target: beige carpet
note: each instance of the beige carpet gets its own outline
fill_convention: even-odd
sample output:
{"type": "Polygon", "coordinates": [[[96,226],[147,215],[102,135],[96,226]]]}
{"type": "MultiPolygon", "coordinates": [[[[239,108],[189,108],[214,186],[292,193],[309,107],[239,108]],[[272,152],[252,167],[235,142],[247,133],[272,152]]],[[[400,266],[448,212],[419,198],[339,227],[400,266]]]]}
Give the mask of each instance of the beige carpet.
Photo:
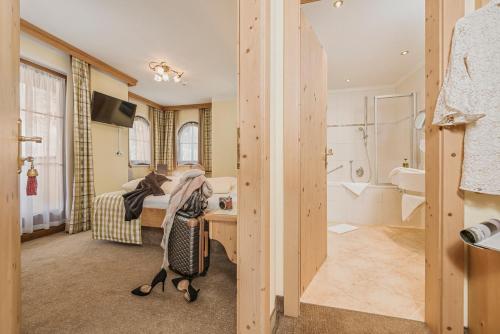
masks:
{"type": "Polygon", "coordinates": [[[424,323],[416,321],[390,317],[354,311],[302,303],[301,306],[301,314],[299,318],[294,318],[284,317],[282,311],[282,303],[278,302],[278,306],[277,329],[276,334],[368,334],[431,334],[424,323]]]}
{"type": "Polygon", "coordinates": [[[201,289],[198,300],[191,304],[186,303],[180,293],[176,291],[169,280],[175,276],[170,272],[164,294],[158,286],[149,297],[136,297],[130,294],[130,290],[144,283],[148,283],[159,269],[162,261],[162,249],[157,246],[133,246],[101,241],[93,241],[89,232],[72,235],[61,233],[27,242],[22,244],[22,333],[29,333],[171,333],[235,333],[236,313],[236,266],[229,262],[220,246],[213,248],[211,265],[207,276],[196,279],[193,286],[201,289]]]}

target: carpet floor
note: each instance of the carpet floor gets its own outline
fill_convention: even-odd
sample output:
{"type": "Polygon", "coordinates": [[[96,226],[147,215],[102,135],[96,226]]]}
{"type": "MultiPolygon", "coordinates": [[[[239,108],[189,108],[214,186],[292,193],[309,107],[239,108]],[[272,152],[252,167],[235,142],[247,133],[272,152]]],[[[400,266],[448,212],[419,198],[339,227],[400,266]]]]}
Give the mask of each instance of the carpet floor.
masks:
{"type": "Polygon", "coordinates": [[[283,316],[282,303],[278,302],[278,308],[277,327],[276,334],[307,334],[311,333],[318,334],[432,334],[423,322],[353,311],[323,306],[301,303],[300,318],[292,318],[283,316]]]}
{"type": "Polygon", "coordinates": [[[169,272],[164,294],[158,286],[148,297],[137,297],[130,294],[130,290],[142,284],[149,283],[158,271],[162,261],[162,249],[158,246],[134,246],[102,241],[92,240],[89,232],[72,235],[59,233],[22,244],[22,333],[95,333],[235,333],[236,317],[236,266],[228,260],[221,246],[214,242],[212,244],[211,264],[207,276],[196,279],[192,285],[201,289],[197,302],[189,304],[183,299],[182,294],[175,289],[169,280],[177,275],[169,272]]]}

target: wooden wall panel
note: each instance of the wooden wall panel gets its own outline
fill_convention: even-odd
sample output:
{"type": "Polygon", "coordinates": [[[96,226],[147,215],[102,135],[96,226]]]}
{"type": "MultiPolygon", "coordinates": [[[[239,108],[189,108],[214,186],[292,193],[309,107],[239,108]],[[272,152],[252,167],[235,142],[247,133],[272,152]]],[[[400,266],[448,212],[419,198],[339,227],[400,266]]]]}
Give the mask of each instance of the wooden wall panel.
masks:
{"type": "Polygon", "coordinates": [[[1,75],[0,86],[0,99],[1,103],[0,112],[1,119],[0,128],[0,150],[2,154],[2,164],[0,164],[0,212],[2,212],[2,218],[0,222],[0,333],[10,334],[19,333],[20,329],[20,248],[19,221],[19,199],[17,167],[17,120],[19,116],[19,59],[20,55],[19,48],[20,41],[19,30],[19,0],[1,0],[0,5],[0,71],[1,75]]]}
{"type": "Polygon", "coordinates": [[[463,194],[458,190],[461,170],[463,137],[463,128],[448,129],[436,127],[431,124],[438,94],[447,65],[453,28],[456,20],[464,15],[464,0],[426,0],[426,119],[426,203],[426,264],[425,301],[426,305],[425,320],[434,334],[447,333],[463,333],[464,307],[463,293],[464,281],[464,251],[463,244],[459,238],[459,232],[463,227],[464,211],[463,194]]]}
{"type": "Polygon", "coordinates": [[[326,188],[327,184],[326,173],[326,120],[327,98],[326,75],[328,71],[326,67],[326,54],[306,16],[301,12],[300,41],[301,54],[300,59],[300,87],[301,91],[300,98],[300,181],[301,185],[300,194],[301,198],[300,213],[300,292],[303,293],[319,269],[326,257],[327,219],[326,203],[327,197],[326,188]]]}
{"type": "Polygon", "coordinates": [[[269,140],[269,51],[270,26],[269,22],[270,0],[260,0],[250,1],[240,0],[238,6],[238,113],[240,153],[240,167],[238,175],[238,197],[237,254],[238,258],[237,273],[237,308],[238,312],[237,333],[247,333],[266,334],[270,332],[269,259],[269,140]]]}
{"type": "Polygon", "coordinates": [[[300,143],[299,139],[300,131],[300,0],[286,0],[284,4],[284,56],[284,99],[283,103],[286,114],[284,118],[284,203],[284,315],[296,317],[299,315],[300,295],[300,224],[300,143]]]}
{"type": "Polygon", "coordinates": [[[500,333],[500,319],[499,315],[500,305],[500,253],[495,251],[485,250],[469,247],[469,300],[468,304],[469,318],[469,334],[493,334],[500,333]]]}

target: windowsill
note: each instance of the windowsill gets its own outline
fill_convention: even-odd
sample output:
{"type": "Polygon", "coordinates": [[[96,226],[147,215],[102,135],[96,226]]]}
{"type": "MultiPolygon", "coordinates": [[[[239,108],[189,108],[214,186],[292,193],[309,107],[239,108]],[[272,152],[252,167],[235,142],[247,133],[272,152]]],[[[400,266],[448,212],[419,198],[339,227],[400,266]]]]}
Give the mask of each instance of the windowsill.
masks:
{"type": "Polygon", "coordinates": [[[129,164],[130,169],[131,168],[140,167],[148,167],[148,168],[152,165],[150,164],[129,164]]]}

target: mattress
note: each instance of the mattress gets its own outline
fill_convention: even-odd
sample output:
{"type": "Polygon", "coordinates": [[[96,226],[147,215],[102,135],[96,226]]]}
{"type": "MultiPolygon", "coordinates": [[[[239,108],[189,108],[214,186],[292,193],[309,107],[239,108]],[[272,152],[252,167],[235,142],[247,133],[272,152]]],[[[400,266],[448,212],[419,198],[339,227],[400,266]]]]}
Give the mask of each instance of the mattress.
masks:
{"type": "MultiPolygon", "coordinates": [[[[143,204],[143,208],[163,209],[167,209],[170,197],[170,194],[159,196],[155,196],[151,195],[146,197],[143,204]]],[[[227,194],[215,194],[208,199],[208,204],[207,211],[219,210],[219,197],[228,197],[229,193],[227,194]]],[[[235,199],[233,195],[233,202],[235,202],[235,199]]]]}
{"type": "Polygon", "coordinates": [[[170,197],[170,193],[165,195],[159,196],[154,196],[152,195],[148,196],[144,199],[143,206],[144,208],[163,209],[167,209],[170,197]]]}

